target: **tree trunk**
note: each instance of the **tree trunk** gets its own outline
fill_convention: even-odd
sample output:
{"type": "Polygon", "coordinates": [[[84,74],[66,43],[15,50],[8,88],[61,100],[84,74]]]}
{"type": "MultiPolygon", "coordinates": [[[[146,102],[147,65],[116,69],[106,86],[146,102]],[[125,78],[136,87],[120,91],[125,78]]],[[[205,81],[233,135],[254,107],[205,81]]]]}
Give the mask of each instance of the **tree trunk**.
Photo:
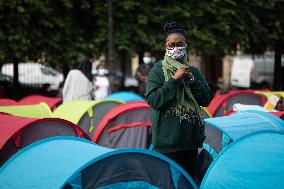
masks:
{"type": "Polygon", "coordinates": [[[13,80],[13,95],[14,99],[18,100],[19,96],[19,80],[18,67],[18,63],[19,63],[18,59],[14,59],[13,64],[13,70],[14,74],[12,75],[14,75],[13,80]]]}
{"type": "Polygon", "coordinates": [[[110,68],[114,68],[115,66],[115,62],[114,64],[115,56],[114,43],[114,39],[113,22],[113,7],[112,9],[113,1],[111,0],[109,0],[107,1],[108,5],[108,58],[107,56],[108,62],[107,60],[108,65],[110,68]]]}
{"type": "Polygon", "coordinates": [[[282,90],[283,88],[283,80],[284,82],[283,75],[283,67],[281,65],[281,57],[282,53],[281,42],[279,41],[277,41],[275,45],[274,52],[275,50],[275,56],[274,73],[274,81],[273,90],[282,90]]]}

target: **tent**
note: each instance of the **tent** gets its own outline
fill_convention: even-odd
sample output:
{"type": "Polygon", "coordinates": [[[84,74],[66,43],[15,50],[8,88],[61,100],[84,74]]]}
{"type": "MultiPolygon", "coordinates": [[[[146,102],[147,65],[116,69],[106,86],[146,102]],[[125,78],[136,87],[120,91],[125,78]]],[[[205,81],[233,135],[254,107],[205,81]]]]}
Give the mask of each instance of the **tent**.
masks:
{"type": "Polygon", "coordinates": [[[97,126],[101,121],[102,119],[110,110],[119,105],[123,103],[122,102],[114,100],[105,100],[95,101],[77,100],[73,100],[75,101],[70,101],[62,104],[54,111],[53,116],[54,117],[65,119],[72,122],[73,123],[78,125],[87,133],[92,137],[94,132],[95,131],[97,126]]]}
{"type": "Polygon", "coordinates": [[[16,116],[20,116],[34,118],[44,118],[51,117],[52,115],[52,113],[49,107],[46,103],[41,102],[41,103],[34,105],[23,105],[5,106],[0,106],[0,112],[5,112],[16,116]]]}
{"type": "Polygon", "coordinates": [[[18,102],[14,100],[10,99],[0,99],[0,106],[9,106],[18,105],[18,102]]]}
{"type": "Polygon", "coordinates": [[[116,107],[109,112],[103,119],[98,126],[94,134],[93,141],[98,144],[102,146],[113,148],[148,148],[150,144],[151,132],[151,125],[152,127],[151,118],[151,110],[149,105],[144,101],[136,101],[122,104],[116,107]]]}
{"type": "Polygon", "coordinates": [[[120,101],[125,102],[138,101],[142,101],[144,100],[143,97],[140,96],[132,92],[117,92],[115,93],[114,93],[106,97],[105,99],[111,99],[120,101]]]}
{"type": "Polygon", "coordinates": [[[276,116],[283,120],[284,120],[284,111],[280,111],[282,112],[272,112],[270,113],[276,116]]]}
{"type": "Polygon", "coordinates": [[[209,112],[213,117],[217,117],[222,116],[231,110],[232,110],[233,105],[237,103],[243,104],[254,105],[259,105],[263,106],[267,100],[266,96],[259,94],[252,90],[233,90],[235,91],[231,91],[228,93],[216,96],[213,99],[207,108],[209,112]]]}
{"type": "Polygon", "coordinates": [[[61,104],[63,99],[62,98],[44,97],[46,96],[36,95],[31,95],[23,98],[18,102],[11,99],[0,99],[0,106],[6,106],[23,105],[33,105],[38,104],[42,102],[46,103],[50,108],[50,109],[54,110],[59,104],[61,104]]]}
{"type": "Polygon", "coordinates": [[[282,95],[280,96],[284,97],[284,91],[256,91],[256,94],[261,94],[265,96],[267,97],[265,98],[268,98],[272,95],[282,95]]]}
{"type": "Polygon", "coordinates": [[[34,142],[48,137],[64,135],[69,136],[74,136],[83,137],[87,139],[90,139],[88,135],[78,126],[72,123],[65,120],[52,118],[37,119],[21,117],[4,114],[0,114],[0,166],[14,154],[20,149],[34,142]]]}
{"type": "Polygon", "coordinates": [[[25,97],[20,100],[19,103],[23,105],[30,105],[37,104],[41,102],[45,102],[50,108],[50,109],[54,110],[57,106],[61,104],[63,100],[62,98],[58,98],[48,97],[40,95],[31,95],[26,97],[25,97]]]}
{"type": "Polygon", "coordinates": [[[270,188],[279,189],[283,188],[284,184],[283,176],[284,174],[284,166],[283,162],[284,158],[284,147],[283,143],[284,139],[284,133],[274,131],[260,131],[262,132],[253,133],[242,138],[236,141],[220,154],[217,159],[213,162],[205,176],[200,189],[212,189],[235,188],[264,189],[270,188]]]}
{"type": "Polygon", "coordinates": [[[19,188],[39,189],[80,188],[88,189],[95,188],[103,189],[128,188],[140,188],[149,189],[166,188],[170,189],[174,188],[185,189],[197,188],[190,176],[174,162],[166,157],[154,152],[142,149],[110,149],[99,146],[89,141],[83,139],[72,137],[55,137],[39,141],[23,149],[9,160],[0,171],[0,188],[18,189],[19,188]]]}
{"type": "Polygon", "coordinates": [[[249,110],[247,111],[240,111],[235,113],[229,116],[220,117],[216,118],[209,118],[205,120],[206,128],[205,126],[206,139],[204,143],[212,147],[214,151],[218,154],[218,153],[232,142],[243,136],[244,136],[253,132],[264,130],[269,130],[284,131],[284,121],[273,115],[265,112],[253,110],[249,110]]]}
{"type": "Polygon", "coordinates": [[[229,144],[238,139],[253,132],[270,130],[275,131],[284,131],[284,121],[273,115],[269,113],[262,112],[262,111],[249,110],[247,111],[240,111],[233,114],[229,116],[205,119],[205,130],[206,138],[204,142],[202,156],[200,162],[202,168],[200,171],[201,178],[203,177],[208,167],[221,151],[225,149],[229,144]]]}

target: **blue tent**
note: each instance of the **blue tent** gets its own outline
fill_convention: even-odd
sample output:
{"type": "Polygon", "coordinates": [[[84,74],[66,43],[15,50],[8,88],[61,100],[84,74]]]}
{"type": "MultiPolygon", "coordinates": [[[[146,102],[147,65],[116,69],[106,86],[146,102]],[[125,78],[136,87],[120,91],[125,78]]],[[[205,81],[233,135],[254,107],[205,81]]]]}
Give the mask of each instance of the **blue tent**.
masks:
{"type": "Polygon", "coordinates": [[[138,101],[145,100],[142,97],[132,92],[117,92],[115,93],[114,93],[106,97],[105,99],[110,99],[119,101],[124,102],[138,101]]]}
{"type": "Polygon", "coordinates": [[[265,112],[253,110],[246,111],[240,111],[230,116],[227,116],[212,118],[205,119],[206,129],[205,127],[206,137],[205,144],[205,148],[211,147],[210,151],[213,155],[218,153],[232,142],[248,134],[259,131],[268,130],[284,131],[284,121],[273,115],[265,112]]]}
{"type": "Polygon", "coordinates": [[[205,119],[205,128],[206,138],[203,145],[203,149],[200,154],[199,159],[199,168],[200,166],[199,175],[199,179],[203,178],[208,168],[213,161],[222,150],[226,148],[229,144],[238,139],[244,136],[255,132],[268,130],[277,131],[284,131],[284,121],[273,115],[260,111],[252,110],[247,111],[240,111],[230,116],[227,116],[212,118],[205,119]]]}
{"type": "Polygon", "coordinates": [[[197,188],[194,182],[187,173],[171,160],[157,153],[141,149],[124,149],[114,150],[99,146],[89,141],[83,139],[72,137],[55,137],[36,142],[20,151],[8,161],[0,170],[0,188],[19,189],[25,188],[36,189],[83,188],[98,188],[102,189],[113,188],[185,188],[197,188]]]}
{"type": "Polygon", "coordinates": [[[284,181],[283,177],[284,173],[284,147],[283,143],[284,139],[284,133],[273,131],[261,131],[256,133],[252,133],[236,141],[222,152],[220,154],[212,164],[205,176],[200,189],[212,189],[235,188],[264,189],[271,188],[276,189],[280,189],[284,188],[284,181]]]}

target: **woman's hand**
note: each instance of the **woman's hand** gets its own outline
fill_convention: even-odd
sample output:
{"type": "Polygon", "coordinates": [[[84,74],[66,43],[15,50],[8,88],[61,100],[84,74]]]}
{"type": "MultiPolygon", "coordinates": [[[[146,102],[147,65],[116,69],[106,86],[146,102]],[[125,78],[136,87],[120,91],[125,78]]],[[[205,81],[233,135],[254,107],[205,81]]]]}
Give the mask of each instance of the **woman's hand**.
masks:
{"type": "Polygon", "coordinates": [[[179,68],[176,72],[172,78],[175,80],[178,80],[184,77],[187,77],[190,71],[189,68],[179,68]]]}

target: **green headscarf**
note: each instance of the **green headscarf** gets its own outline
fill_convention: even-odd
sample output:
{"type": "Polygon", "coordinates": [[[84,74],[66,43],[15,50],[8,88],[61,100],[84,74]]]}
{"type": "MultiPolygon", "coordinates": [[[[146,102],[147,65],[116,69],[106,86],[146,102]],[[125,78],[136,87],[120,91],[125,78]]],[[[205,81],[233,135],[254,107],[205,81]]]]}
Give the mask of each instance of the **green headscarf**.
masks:
{"type": "MultiPolygon", "coordinates": [[[[203,120],[200,115],[200,107],[193,96],[191,91],[189,87],[187,85],[186,87],[185,79],[184,77],[181,81],[177,91],[177,99],[173,107],[168,110],[167,109],[167,114],[173,114],[180,117],[180,121],[184,119],[186,119],[192,123],[194,132],[194,137],[196,142],[199,142],[201,134],[201,126],[205,126],[203,120]]],[[[185,68],[189,66],[189,64],[187,60],[187,55],[185,55],[182,59],[178,61],[166,55],[165,54],[164,59],[162,65],[162,69],[165,77],[165,81],[167,81],[172,78],[172,77],[179,68],[185,67],[185,68]]]]}
{"type": "MultiPolygon", "coordinates": [[[[194,111],[199,110],[199,106],[193,96],[189,87],[187,87],[185,83],[185,79],[182,79],[181,84],[178,88],[177,95],[177,106],[181,105],[185,108],[190,111],[194,111]]],[[[163,61],[162,68],[164,73],[165,79],[165,81],[168,81],[175,73],[179,68],[184,68],[188,67],[187,55],[184,56],[180,61],[180,62],[166,55],[165,56],[163,61]]]]}

